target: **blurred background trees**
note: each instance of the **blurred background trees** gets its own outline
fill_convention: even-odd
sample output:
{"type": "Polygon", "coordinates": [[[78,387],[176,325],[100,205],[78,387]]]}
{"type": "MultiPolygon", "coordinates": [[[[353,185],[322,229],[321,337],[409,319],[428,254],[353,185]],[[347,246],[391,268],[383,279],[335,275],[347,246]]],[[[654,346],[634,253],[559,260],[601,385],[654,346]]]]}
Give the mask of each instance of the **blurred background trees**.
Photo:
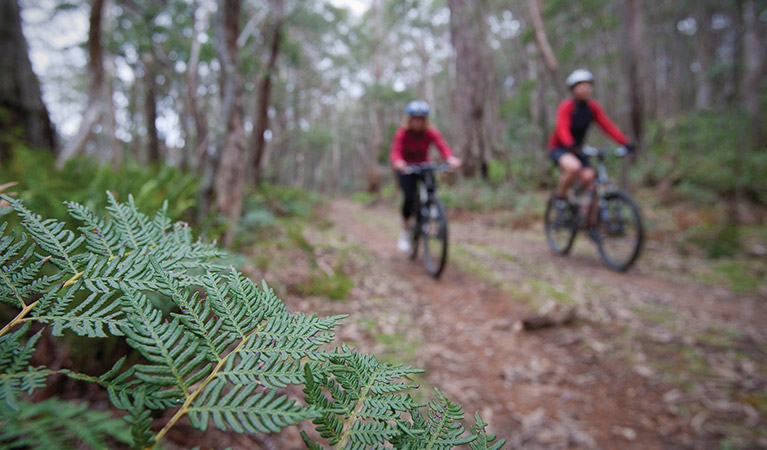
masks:
{"type": "Polygon", "coordinates": [[[767,66],[767,0],[688,1],[634,0],[529,0],[524,2],[440,0],[301,1],[124,0],[5,0],[2,5],[2,58],[3,72],[1,120],[4,158],[10,153],[7,143],[12,135],[32,147],[50,151],[56,143],[42,97],[59,132],[58,167],[77,154],[91,155],[116,169],[128,162],[172,166],[198,174],[201,218],[213,210],[225,214],[232,224],[242,213],[243,192],[262,181],[324,192],[376,191],[388,178],[387,154],[391,136],[402,120],[404,103],[413,98],[425,98],[434,108],[433,122],[467,163],[463,175],[528,188],[542,187],[551,180],[545,146],[557,104],[567,94],[563,78],[575,68],[586,67],[596,74],[596,97],[620,126],[641,144],[636,169],[631,171],[635,183],[702,195],[706,198],[767,203],[764,174],[767,169],[767,66]],[[41,96],[30,68],[26,42],[20,34],[19,11],[43,88],[41,96]],[[62,47],[62,34],[77,35],[62,47]]]}

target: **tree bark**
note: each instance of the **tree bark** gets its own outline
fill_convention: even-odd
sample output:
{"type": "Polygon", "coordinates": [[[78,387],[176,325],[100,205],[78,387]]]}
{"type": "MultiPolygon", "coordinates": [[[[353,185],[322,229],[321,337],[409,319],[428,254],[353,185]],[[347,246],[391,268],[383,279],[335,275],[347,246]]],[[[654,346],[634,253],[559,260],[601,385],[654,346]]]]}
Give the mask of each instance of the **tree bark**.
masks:
{"type": "Polygon", "coordinates": [[[750,147],[755,149],[767,147],[767,120],[760,103],[765,89],[764,85],[765,59],[764,41],[760,36],[760,29],[756,0],[745,0],[743,7],[743,56],[744,66],[742,88],[742,101],[749,117],[750,127],[750,147]]]}
{"type": "Polygon", "coordinates": [[[143,55],[144,74],[143,81],[145,86],[144,101],[144,115],[147,134],[147,160],[151,165],[159,162],[161,157],[160,152],[160,145],[158,132],[156,124],[157,120],[157,101],[156,62],[153,54],[147,53],[143,55]]]}
{"type": "Polygon", "coordinates": [[[493,73],[491,51],[484,32],[486,1],[449,0],[451,40],[455,51],[456,79],[456,104],[460,120],[459,129],[459,151],[464,160],[464,175],[471,177],[479,175],[485,180],[488,176],[488,155],[487,142],[492,142],[492,138],[487,135],[487,130],[494,129],[485,122],[491,119],[490,109],[497,107],[497,99],[491,96],[491,86],[493,73]]]}
{"type": "MultiPolygon", "coordinates": [[[[21,129],[20,140],[30,146],[51,151],[56,151],[56,135],[46,107],[42,100],[42,95],[38,79],[33,70],[29,59],[27,42],[22,32],[21,11],[17,0],[1,0],[0,5],[0,133],[4,136],[13,136],[17,128],[21,129]]],[[[12,142],[5,138],[0,141],[0,162],[10,156],[12,142]]]]}
{"type": "MultiPolygon", "coordinates": [[[[200,36],[206,26],[210,11],[205,7],[200,11],[199,2],[195,1],[192,8],[195,19],[193,27],[189,60],[187,64],[186,83],[185,123],[186,135],[186,146],[182,153],[181,167],[186,170],[191,164],[193,154],[197,161],[205,160],[199,157],[206,155],[207,141],[207,125],[204,113],[198,106],[199,73],[198,69],[202,44],[200,36]]],[[[195,169],[200,174],[203,164],[196,164],[195,169]]]]}
{"type": "Polygon", "coordinates": [[[695,45],[697,61],[699,65],[699,69],[696,74],[697,82],[697,86],[695,98],[695,105],[697,109],[710,109],[713,105],[714,86],[711,77],[711,70],[715,56],[715,47],[711,27],[712,13],[704,2],[699,2],[696,8],[695,16],[697,28],[695,35],[695,45]]]}
{"type": "Polygon", "coordinates": [[[62,150],[58,156],[57,167],[61,168],[67,160],[75,156],[83,151],[95,124],[102,120],[104,114],[108,107],[107,94],[105,83],[105,72],[103,60],[103,45],[101,41],[104,11],[106,0],[92,0],[89,18],[89,25],[87,45],[89,58],[88,67],[90,86],[87,105],[79,129],[75,136],[62,150]]]}
{"type": "Polygon", "coordinates": [[[268,128],[269,122],[268,110],[271,102],[271,96],[272,78],[276,70],[280,49],[284,19],[284,4],[283,0],[270,0],[270,5],[273,12],[274,19],[272,31],[270,54],[267,64],[259,80],[258,95],[256,107],[256,122],[253,133],[252,139],[253,143],[252,145],[254,157],[254,177],[255,185],[258,186],[262,181],[262,166],[263,156],[265,149],[265,133],[268,128]]]}
{"type": "Polygon", "coordinates": [[[527,0],[528,7],[531,18],[531,23],[533,27],[535,41],[541,53],[544,62],[550,75],[552,83],[556,91],[561,98],[565,94],[560,85],[558,62],[548,39],[544,23],[542,12],[543,4],[543,0],[527,0]]]}
{"type": "Polygon", "coordinates": [[[243,86],[237,43],[241,5],[241,0],[219,0],[217,24],[218,51],[221,64],[222,90],[222,118],[225,122],[219,141],[222,146],[220,164],[217,171],[215,183],[217,207],[219,211],[227,217],[229,225],[224,235],[223,244],[231,247],[235,237],[237,224],[242,211],[244,188],[247,165],[244,125],[243,86]]]}

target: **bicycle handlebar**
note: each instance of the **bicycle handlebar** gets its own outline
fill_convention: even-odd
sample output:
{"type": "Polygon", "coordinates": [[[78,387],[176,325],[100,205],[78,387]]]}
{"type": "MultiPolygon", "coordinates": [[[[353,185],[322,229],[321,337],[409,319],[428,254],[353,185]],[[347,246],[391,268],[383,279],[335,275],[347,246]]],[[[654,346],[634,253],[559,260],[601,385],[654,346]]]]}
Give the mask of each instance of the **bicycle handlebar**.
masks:
{"type": "Polygon", "coordinates": [[[452,167],[447,163],[423,162],[424,163],[408,164],[406,168],[403,172],[405,174],[421,174],[427,171],[444,172],[452,170],[452,167]]]}
{"type": "Polygon", "coordinates": [[[629,149],[625,146],[621,146],[614,149],[600,149],[587,145],[582,148],[582,153],[588,156],[592,156],[603,157],[611,152],[615,155],[619,157],[623,157],[629,154],[629,149]]]}

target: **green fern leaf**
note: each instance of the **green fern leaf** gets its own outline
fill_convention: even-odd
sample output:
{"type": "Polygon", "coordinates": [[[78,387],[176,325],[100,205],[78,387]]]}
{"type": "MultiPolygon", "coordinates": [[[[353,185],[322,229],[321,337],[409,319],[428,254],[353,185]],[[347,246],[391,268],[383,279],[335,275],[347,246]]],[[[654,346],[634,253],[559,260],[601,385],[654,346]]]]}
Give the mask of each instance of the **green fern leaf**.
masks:
{"type": "Polygon", "coordinates": [[[220,429],[225,431],[231,429],[240,433],[246,432],[253,433],[276,433],[283,427],[296,424],[304,420],[308,420],[317,416],[318,412],[313,408],[305,408],[296,404],[294,400],[282,395],[278,395],[274,390],[263,392],[255,392],[260,387],[256,384],[235,386],[228,391],[224,393],[224,389],[228,384],[219,379],[212,382],[207,386],[200,396],[189,409],[189,417],[194,427],[206,430],[210,419],[220,429]]]}
{"type": "Polygon", "coordinates": [[[122,420],[112,418],[108,412],[90,410],[87,403],[73,403],[53,398],[34,404],[22,403],[17,411],[13,411],[0,407],[0,448],[14,449],[23,448],[62,449],[93,448],[107,448],[114,447],[116,442],[130,443],[130,437],[122,420]]]}
{"type": "Polygon", "coordinates": [[[426,423],[426,433],[423,438],[425,443],[425,450],[451,449],[456,446],[469,443],[476,439],[476,436],[462,436],[465,430],[460,422],[463,418],[463,411],[460,405],[451,402],[436,386],[434,389],[436,396],[428,405],[428,411],[429,419],[426,423]]]}
{"type": "Polygon", "coordinates": [[[483,421],[478,413],[475,413],[475,424],[471,426],[472,433],[478,438],[470,444],[471,450],[501,450],[505,444],[505,438],[495,442],[496,434],[487,435],[485,428],[488,424],[483,421]]]}
{"type": "Polygon", "coordinates": [[[185,398],[189,396],[190,387],[207,376],[211,369],[210,364],[204,364],[210,356],[189,331],[187,332],[176,317],[171,323],[164,323],[161,311],[153,307],[145,295],[124,287],[123,305],[126,312],[127,322],[121,326],[121,331],[126,335],[129,345],[136,349],[148,360],[150,364],[138,364],[134,366],[138,379],[150,385],[169,387],[160,393],[162,397],[169,400],[185,398]]]}
{"type": "Polygon", "coordinates": [[[84,224],[77,228],[82,232],[85,238],[86,249],[91,252],[98,255],[110,257],[117,256],[121,251],[120,235],[116,231],[113,222],[104,220],[100,218],[90,209],[83,205],[73,202],[67,202],[68,211],[71,216],[84,224]]]}
{"type": "Polygon", "coordinates": [[[153,228],[148,217],[138,211],[134,203],[133,197],[129,196],[127,205],[119,203],[111,192],[107,192],[109,206],[108,204],[107,209],[114,221],[116,230],[121,236],[121,242],[129,249],[138,249],[152,244],[154,239],[152,232],[153,228]]]}
{"type": "MultiPolygon", "coordinates": [[[[58,276],[38,276],[40,269],[45,261],[34,257],[34,244],[28,246],[22,255],[16,258],[27,243],[27,236],[23,233],[20,240],[16,241],[13,233],[0,237],[0,302],[19,308],[25,306],[27,299],[45,292],[62,277],[58,276]]],[[[0,234],[5,230],[5,222],[0,228],[0,234]]]]}
{"type": "Polygon", "coordinates": [[[250,354],[244,356],[236,363],[234,358],[228,358],[224,368],[219,372],[220,376],[225,377],[230,384],[237,385],[259,383],[270,389],[283,388],[291,384],[300,384],[303,380],[303,371],[298,361],[288,360],[281,360],[277,354],[271,356],[250,354]]]}
{"type": "Polygon", "coordinates": [[[43,220],[40,216],[26,209],[20,201],[7,197],[3,197],[12,204],[13,208],[22,219],[22,224],[40,248],[50,257],[50,261],[66,273],[74,275],[78,272],[78,259],[73,255],[85,238],[67,229],[65,223],[50,219],[43,220]]]}
{"type": "Polygon", "coordinates": [[[129,415],[124,418],[127,423],[131,426],[132,448],[136,450],[141,450],[150,448],[155,444],[154,436],[150,429],[152,422],[152,418],[149,410],[145,408],[147,401],[146,392],[142,390],[137,393],[134,401],[129,403],[127,409],[129,415]]]}
{"type": "Polygon", "coordinates": [[[18,410],[19,406],[18,398],[21,393],[31,394],[37,389],[45,386],[45,381],[51,372],[43,368],[33,368],[29,365],[29,361],[35,350],[35,345],[41,334],[41,331],[32,336],[23,345],[19,343],[29,330],[29,326],[28,323],[15,332],[0,337],[0,403],[12,410],[18,410]]]}
{"type": "Polygon", "coordinates": [[[119,336],[123,334],[120,328],[124,320],[124,316],[119,298],[112,292],[102,293],[94,292],[78,303],[73,301],[82,283],[79,281],[62,296],[56,299],[51,310],[47,306],[47,302],[34,311],[33,320],[52,325],[52,335],[61,337],[63,330],[69,329],[78,335],[94,338],[106,337],[110,334],[119,336]]]}

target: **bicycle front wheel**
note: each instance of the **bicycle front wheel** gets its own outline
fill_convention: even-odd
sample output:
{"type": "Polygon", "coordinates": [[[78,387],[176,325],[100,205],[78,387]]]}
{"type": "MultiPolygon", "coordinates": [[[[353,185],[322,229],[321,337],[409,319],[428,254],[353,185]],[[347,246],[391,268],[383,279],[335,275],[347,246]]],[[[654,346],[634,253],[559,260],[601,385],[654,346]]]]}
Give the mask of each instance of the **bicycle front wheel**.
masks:
{"type": "Polygon", "coordinates": [[[625,271],[635,262],[639,255],[643,244],[644,232],[640,211],[633,199],[626,192],[614,192],[606,194],[600,203],[597,229],[600,237],[597,242],[601,258],[608,267],[618,271],[625,271]]]}
{"type": "Polygon", "coordinates": [[[568,254],[573,244],[578,228],[578,221],[577,208],[570,204],[566,209],[559,211],[555,206],[556,199],[553,195],[548,201],[544,217],[545,232],[547,241],[552,251],[557,254],[563,256],[568,254]]]}
{"type": "Polygon", "coordinates": [[[435,199],[428,207],[428,216],[424,217],[421,226],[421,230],[420,237],[423,242],[423,253],[426,269],[435,278],[439,278],[445,267],[447,259],[448,243],[448,233],[447,224],[444,207],[442,203],[439,199],[435,199]]]}

